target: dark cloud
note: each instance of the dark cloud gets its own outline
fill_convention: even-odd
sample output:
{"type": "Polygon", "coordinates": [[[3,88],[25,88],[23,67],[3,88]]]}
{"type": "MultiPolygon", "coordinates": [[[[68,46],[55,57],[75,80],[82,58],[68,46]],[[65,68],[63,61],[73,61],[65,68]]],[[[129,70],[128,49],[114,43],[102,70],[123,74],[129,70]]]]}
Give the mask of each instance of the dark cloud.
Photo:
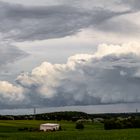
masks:
{"type": "Polygon", "coordinates": [[[139,11],[140,9],[140,4],[139,0],[120,0],[119,2],[129,6],[130,7],[134,10],[139,11]]]}
{"type": "Polygon", "coordinates": [[[6,43],[0,43],[0,68],[8,63],[10,63],[20,59],[21,58],[27,56],[27,55],[28,54],[14,46],[10,45],[6,43]]]}
{"type": "Polygon", "coordinates": [[[38,40],[53,38],[57,38],[64,37],[70,35],[76,34],[78,32],[82,29],[90,27],[94,28],[95,27],[100,27],[99,25],[103,24],[106,21],[114,17],[126,14],[132,12],[130,11],[117,12],[110,10],[106,10],[108,9],[94,7],[93,9],[86,9],[69,5],[43,6],[33,7],[29,7],[20,5],[3,3],[1,1],[0,14],[0,20],[1,18],[0,27],[0,31],[3,35],[3,38],[8,39],[12,39],[17,41],[38,40]]]}
{"type": "Polygon", "coordinates": [[[127,34],[127,36],[133,36],[131,35],[136,36],[140,34],[139,28],[140,29],[138,25],[129,21],[129,20],[123,18],[125,17],[121,16],[121,17],[115,18],[114,18],[110,20],[105,21],[104,24],[99,24],[101,25],[96,26],[96,28],[101,30],[105,32],[110,32],[119,34],[123,35],[121,34],[127,34]]]}

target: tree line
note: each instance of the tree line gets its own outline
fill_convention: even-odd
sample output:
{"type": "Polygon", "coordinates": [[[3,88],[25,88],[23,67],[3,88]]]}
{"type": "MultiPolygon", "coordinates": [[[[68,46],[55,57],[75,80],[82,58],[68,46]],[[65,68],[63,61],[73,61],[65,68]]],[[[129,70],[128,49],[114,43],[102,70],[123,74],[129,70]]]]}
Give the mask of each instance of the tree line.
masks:
{"type": "Polygon", "coordinates": [[[108,119],[104,121],[104,129],[108,130],[115,129],[120,129],[135,128],[140,128],[140,118],[138,117],[130,117],[126,118],[116,118],[108,119]]]}

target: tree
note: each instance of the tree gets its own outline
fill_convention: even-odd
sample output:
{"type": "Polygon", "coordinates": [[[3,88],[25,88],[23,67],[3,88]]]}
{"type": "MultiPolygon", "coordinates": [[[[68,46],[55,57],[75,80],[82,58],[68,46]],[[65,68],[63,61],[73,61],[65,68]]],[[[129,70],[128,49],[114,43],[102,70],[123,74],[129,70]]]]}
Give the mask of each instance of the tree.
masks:
{"type": "Polygon", "coordinates": [[[82,130],[83,128],[84,130],[84,126],[83,123],[79,122],[77,123],[76,124],[75,128],[78,129],[82,130]]]}

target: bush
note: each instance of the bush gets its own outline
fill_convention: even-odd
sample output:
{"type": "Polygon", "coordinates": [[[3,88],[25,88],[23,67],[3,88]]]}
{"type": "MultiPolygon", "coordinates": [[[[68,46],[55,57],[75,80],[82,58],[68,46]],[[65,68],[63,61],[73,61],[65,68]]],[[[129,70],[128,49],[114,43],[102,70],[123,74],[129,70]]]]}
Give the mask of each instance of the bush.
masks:
{"type": "Polygon", "coordinates": [[[63,130],[62,129],[61,124],[59,127],[59,131],[63,130]]]}
{"type": "Polygon", "coordinates": [[[83,123],[79,122],[78,124],[77,122],[75,128],[78,129],[82,129],[80,130],[84,129],[84,127],[83,123]]]}
{"type": "Polygon", "coordinates": [[[104,124],[104,128],[107,130],[115,129],[119,129],[134,128],[140,128],[140,119],[130,118],[126,118],[124,119],[120,119],[122,120],[117,119],[113,119],[105,120],[104,124]]]}

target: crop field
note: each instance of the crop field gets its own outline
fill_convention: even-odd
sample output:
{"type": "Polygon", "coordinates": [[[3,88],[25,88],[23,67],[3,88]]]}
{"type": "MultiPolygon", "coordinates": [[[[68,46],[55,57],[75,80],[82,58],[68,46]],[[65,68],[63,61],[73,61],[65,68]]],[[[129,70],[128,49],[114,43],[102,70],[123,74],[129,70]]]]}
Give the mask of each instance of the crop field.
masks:
{"type": "Polygon", "coordinates": [[[140,129],[132,129],[112,130],[104,130],[103,125],[104,124],[98,123],[88,123],[84,124],[85,128],[83,130],[79,130],[75,129],[75,123],[70,121],[61,121],[57,122],[53,121],[53,123],[57,123],[61,124],[62,128],[62,130],[61,131],[51,132],[41,132],[37,131],[38,128],[41,123],[46,123],[49,121],[45,121],[27,120],[26,121],[20,120],[1,120],[0,123],[0,140],[140,140],[140,129]],[[30,129],[27,131],[22,131],[27,128],[30,129]],[[31,129],[35,129],[37,130],[35,131],[29,131],[31,129]]]}

